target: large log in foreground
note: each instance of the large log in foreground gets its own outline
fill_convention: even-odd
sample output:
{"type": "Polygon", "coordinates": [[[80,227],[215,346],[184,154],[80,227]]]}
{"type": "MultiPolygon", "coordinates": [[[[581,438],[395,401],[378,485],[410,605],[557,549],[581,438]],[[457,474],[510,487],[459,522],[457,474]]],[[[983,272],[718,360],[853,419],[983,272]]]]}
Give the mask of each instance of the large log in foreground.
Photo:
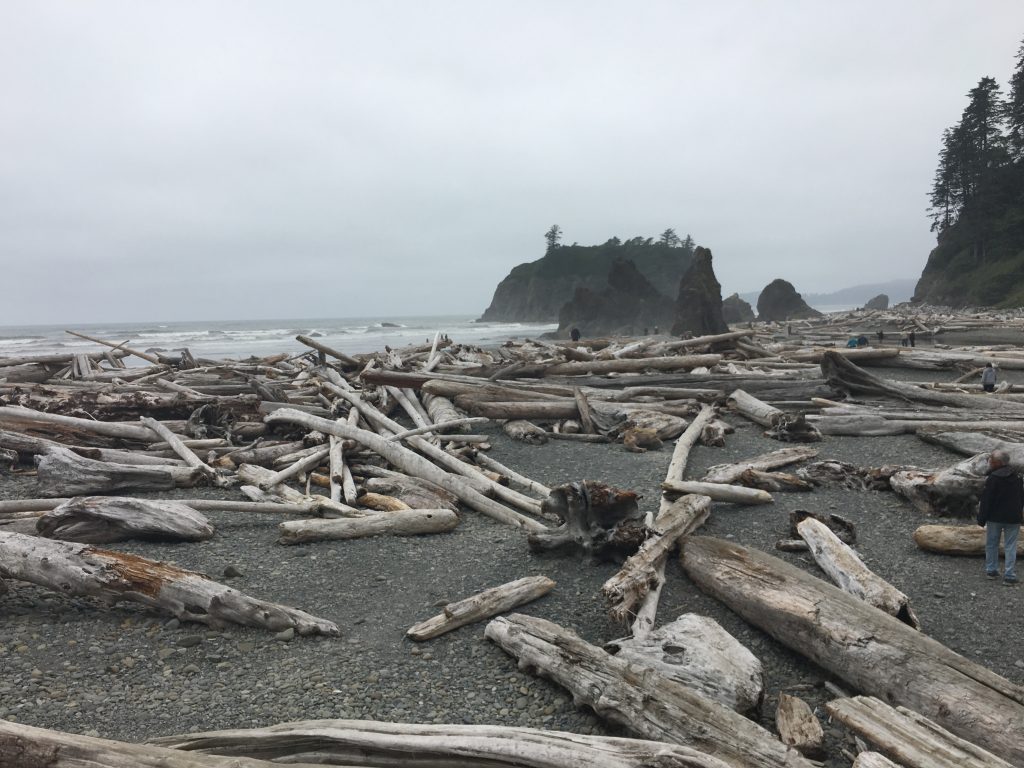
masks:
{"type": "Polygon", "coordinates": [[[491,620],[485,631],[486,636],[518,660],[519,667],[551,679],[569,690],[577,703],[589,706],[599,715],[645,738],[682,744],[712,755],[735,768],[809,768],[812,764],[752,721],[732,710],[697,693],[689,687],[649,669],[639,675],[635,666],[611,655],[558,625],[538,618],[515,614],[491,620]]]}
{"type": "Polygon", "coordinates": [[[261,628],[277,632],[291,628],[301,635],[315,634],[340,635],[336,624],[290,607],[259,600],[194,572],[133,555],[13,533],[0,533],[0,577],[25,581],[68,595],[95,597],[110,604],[125,601],[137,602],[170,614],[182,621],[194,621],[217,627],[232,623],[261,628]]]}
{"type": "Polygon", "coordinates": [[[69,496],[111,493],[124,490],[158,491],[169,490],[178,485],[192,485],[196,473],[190,467],[130,465],[99,461],[83,457],[65,448],[49,448],[46,454],[36,458],[39,493],[44,496],[69,496]]]}
{"type": "Polygon", "coordinates": [[[683,542],[683,568],[700,589],[722,601],[743,618],[863,692],[916,710],[964,739],[986,744],[994,753],[1016,765],[1024,765],[1024,688],[965,658],[887,614],[773,556],[716,538],[692,537],[683,542]]]}
{"type": "MultiPolygon", "coordinates": [[[[212,754],[241,758],[255,755],[273,761],[275,765],[305,760],[319,764],[391,768],[571,768],[731,768],[726,762],[688,747],[658,741],[583,735],[565,732],[492,725],[441,725],[349,720],[321,720],[280,724],[265,728],[229,730],[189,734],[156,739],[152,743],[185,751],[187,755],[212,754]]],[[[249,763],[239,763],[239,768],[248,768],[249,763]]]]}
{"type": "MultiPolygon", "coordinates": [[[[917,528],[913,534],[914,541],[922,550],[940,554],[963,556],[981,556],[985,555],[986,539],[986,528],[974,525],[924,525],[917,528]]],[[[1003,548],[1000,543],[1000,551],[1002,554],[1003,548]]]]}

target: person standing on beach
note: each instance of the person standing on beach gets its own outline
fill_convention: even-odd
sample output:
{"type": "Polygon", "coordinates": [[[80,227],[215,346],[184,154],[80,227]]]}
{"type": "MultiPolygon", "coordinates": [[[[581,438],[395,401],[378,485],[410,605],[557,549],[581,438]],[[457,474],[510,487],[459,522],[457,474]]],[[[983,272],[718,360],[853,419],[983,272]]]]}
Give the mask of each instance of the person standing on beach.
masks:
{"type": "Polygon", "coordinates": [[[877,339],[880,346],[883,344],[884,338],[884,333],[881,329],[877,331],[877,339]]]}
{"type": "Polygon", "coordinates": [[[581,333],[579,329],[575,327],[573,327],[570,332],[570,337],[573,342],[579,341],[581,337],[581,333]]]}
{"type": "Polygon", "coordinates": [[[1024,516],[1024,481],[1009,465],[1009,456],[1004,450],[993,450],[989,458],[990,469],[981,497],[977,519],[978,524],[986,528],[986,575],[990,580],[999,577],[999,545],[1002,537],[1004,552],[1004,563],[1003,584],[1010,586],[1018,583],[1015,565],[1018,536],[1024,516]]]}
{"type": "Polygon", "coordinates": [[[983,390],[990,393],[994,392],[997,378],[996,371],[991,362],[987,362],[983,370],[981,379],[983,390]]]}
{"type": "Polygon", "coordinates": [[[915,347],[916,341],[916,334],[914,330],[910,330],[908,337],[910,347],[915,347]]]}

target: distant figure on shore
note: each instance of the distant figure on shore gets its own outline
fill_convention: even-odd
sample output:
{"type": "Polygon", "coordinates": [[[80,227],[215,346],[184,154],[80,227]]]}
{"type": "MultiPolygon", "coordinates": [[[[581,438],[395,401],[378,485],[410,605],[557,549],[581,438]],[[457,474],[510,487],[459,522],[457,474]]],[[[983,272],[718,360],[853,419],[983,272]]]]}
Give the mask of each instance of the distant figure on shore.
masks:
{"type": "Polygon", "coordinates": [[[908,340],[906,337],[902,337],[900,341],[900,345],[903,347],[908,347],[909,343],[908,344],[908,340]]]}
{"type": "Polygon", "coordinates": [[[910,347],[915,347],[916,341],[916,336],[915,331],[911,330],[909,333],[908,338],[910,347]]]}
{"type": "Polygon", "coordinates": [[[857,337],[856,342],[856,347],[860,348],[868,347],[869,341],[866,335],[861,334],[857,337]]]}
{"type": "Polygon", "coordinates": [[[579,341],[581,337],[581,332],[577,327],[573,327],[570,332],[570,337],[573,342],[579,341]]]}
{"type": "Polygon", "coordinates": [[[787,335],[792,335],[792,326],[793,325],[789,324],[787,326],[787,335]]]}
{"type": "Polygon", "coordinates": [[[985,364],[985,368],[983,369],[981,379],[983,390],[990,393],[994,392],[997,379],[997,373],[991,362],[985,364]]]}
{"type": "Polygon", "coordinates": [[[846,344],[846,348],[854,349],[858,347],[858,342],[856,337],[851,337],[846,344]]]}
{"type": "Polygon", "coordinates": [[[877,337],[878,342],[880,346],[883,344],[884,338],[884,333],[882,329],[878,330],[876,335],[877,337]]]}
{"type": "Polygon", "coordinates": [[[990,454],[989,461],[990,470],[981,497],[976,523],[986,528],[986,574],[991,580],[999,577],[999,544],[1002,537],[1004,550],[1004,560],[1003,585],[1014,585],[1018,583],[1015,565],[1017,544],[1024,506],[1024,481],[1009,465],[1009,456],[1004,450],[995,450],[990,454]]]}

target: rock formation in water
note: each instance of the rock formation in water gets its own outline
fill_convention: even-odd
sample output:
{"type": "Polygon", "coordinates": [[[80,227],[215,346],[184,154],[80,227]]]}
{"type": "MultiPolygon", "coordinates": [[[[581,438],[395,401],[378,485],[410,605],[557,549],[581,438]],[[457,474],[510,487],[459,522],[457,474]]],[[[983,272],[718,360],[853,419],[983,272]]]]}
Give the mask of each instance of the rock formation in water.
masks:
{"type": "Polygon", "coordinates": [[[890,300],[888,295],[884,294],[880,294],[865,302],[864,309],[873,310],[884,310],[888,309],[890,300]]]}
{"type": "Polygon", "coordinates": [[[616,259],[627,259],[633,262],[637,270],[667,299],[673,299],[675,289],[690,263],[693,251],[688,247],[652,242],[648,239],[636,238],[622,242],[614,237],[604,244],[596,246],[560,245],[550,248],[544,257],[536,261],[517,265],[497,286],[492,300],[480,320],[511,322],[553,322],[559,319],[561,307],[574,298],[577,287],[584,287],[597,295],[605,290],[609,270],[616,259]]]}
{"type": "Polygon", "coordinates": [[[609,335],[640,335],[646,330],[653,333],[656,327],[663,332],[670,327],[674,318],[674,306],[672,300],[660,293],[629,259],[616,259],[610,266],[603,289],[596,291],[586,286],[577,287],[572,299],[561,307],[558,315],[559,325],[557,337],[566,338],[573,327],[579,328],[583,335],[591,337],[609,335]]]}
{"type": "Polygon", "coordinates": [[[758,318],[763,321],[782,321],[820,316],[822,314],[808,305],[790,282],[782,279],[776,279],[767,285],[760,294],[757,302],[758,318]]]}
{"type": "Polygon", "coordinates": [[[723,317],[723,304],[721,294],[721,287],[713,271],[711,250],[697,246],[689,268],[679,283],[679,289],[675,305],[675,316],[671,331],[673,335],[680,336],[690,332],[694,336],[727,332],[728,327],[723,317]]]}
{"type": "Polygon", "coordinates": [[[741,298],[737,292],[723,300],[722,307],[723,319],[728,324],[749,323],[757,318],[752,307],[749,303],[741,298]]]}

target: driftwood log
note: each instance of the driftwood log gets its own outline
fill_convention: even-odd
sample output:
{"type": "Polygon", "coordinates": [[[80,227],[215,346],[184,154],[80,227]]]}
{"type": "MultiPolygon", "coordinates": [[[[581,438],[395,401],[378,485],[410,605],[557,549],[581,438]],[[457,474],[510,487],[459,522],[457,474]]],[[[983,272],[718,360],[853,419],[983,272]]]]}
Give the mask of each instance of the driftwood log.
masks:
{"type": "Polygon", "coordinates": [[[876,698],[859,696],[834,700],[825,705],[829,716],[840,722],[883,754],[907,768],[1012,768],[1011,764],[979,746],[956,736],[933,721],[905,707],[895,708],[876,698]]]}
{"type": "Polygon", "coordinates": [[[806,702],[799,698],[785,693],[780,693],[776,713],[776,727],[782,741],[809,757],[822,757],[824,752],[824,733],[821,725],[806,702]]]}
{"type": "Polygon", "coordinates": [[[336,519],[313,519],[286,521],[279,524],[279,544],[296,544],[327,540],[343,540],[383,535],[408,536],[451,531],[458,525],[458,514],[448,509],[408,509],[369,515],[364,517],[336,519]]]}
{"type": "Polygon", "coordinates": [[[894,492],[908,500],[914,507],[923,513],[943,517],[973,518],[976,513],[981,492],[984,486],[987,457],[979,456],[941,470],[926,470],[908,469],[895,472],[890,479],[890,484],[894,492]]]}
{"type": "Polygon", "coordinates": [[[816,457],[819,452],[814,448],[794,446],[763,454],[745,461],[731,464],[716,465],[709,468],[703,477],[703,481],[727,484],[735,484],[747,470],[768,471],[816,457]]]}
{"type": "MultiPolygon", "coordinates": [[[[941,554],[961,556],[984,556],[986,544],[986,528],[974,525],[925,525],[919,527],[914,531],[913,538],[916,544],[925,551],[941,554]]],[[[1003,548],[1000,543],[1000,551],[1002,554],[1003,548]]]]}
{"type": "Polygon", "coordinates": [[[667,494],[697,494],[707,496],[713,501],[719,501],[744,505],[760,505],[774,502],[770,493],[760,489],[737,485],[731,485],[694,481],[664,481],[661,486],[663,491],[667,494]]]}
{"type": "Polygon", "coordinates": [[[485,590],[462,600],[445,605],[442,613],[410,628],[406,634],[411,640],[422,641],[431,639],[466,625],[504,612],[537,599],[545,595],[555,587],[555,582],[544,576],[533,576],[520,579],[485,590]]]}
{"type": "Polygon", "coordinates": [[[764,693],[764,671],[761,663],[750,651],[712,619],[694,614],[684,614],[673,621],[663,625],[642,637],[633,637],[606,643],[604,648],[622,661],[641,667],[654,669],[659,674],[682,683],[702,695],[740,713],[747,713],[760,707],[764,693]]]}
{"type": "Polygon", "coordinates": [[[811,764],[746,717],[699,694],[690,688],[649,669],[639,675],[633,666],[584,641],[572,632],[543,619],[514,614],[492,620],[485,630],[485,635],[518,660],[519,667],[548,678],[568,689],[577,703],[591,707],[599,715],[642,737],[682,744],[712,755],[737,768],[810,768],[811,764]]]}
{"type": "Polygon", "coordinates": [[[109,603],[124,601],[137,602],[172,615],[182,621],[192,621],[218,626],[232,623],[257,627],[277,632],[290,628],[303,635],[312,634],[339,635],[336,624],[289,607],[259,600],[193,572],[133,555],[13,533],[0,533],[0,577],[25,581],[68,595],[95,597],[109,603]]]}
{"type": "Polygon", "coordinates": [[[107,543],[132,539],[153,540],[202,541],[214,536],[214,529],[205,516],[181,502],[117,497],[75,497],[38,518],[36,526],[40,536],[66,541],[84,543],[107,543]]]}
{"type": "Polygon", "coordinates": [[[813,425],[807,422],[802,413],[793,414],[785,412],[760,400],[741,389],[736,389],[729,397],[727,401],[728,406],[746,418],[766,428],[765,435],[786,442],[815,442],[821,440],[821,435],[813,425]]]}
{"type": "Polygon", "coordinates": [[[684,542],[682,562],[686,572],[701,590],[722,601],[742,617],[862,692],[920,712],[962,738],[987,745],[990,750],[1014,764],[1024,765],[1024,688],[965,658],[887,614],[771,555],[718,539],[691,536],[684,542]]]}
{"type": "MultiPolygon", "coordinates": [[[[197,757],[210,753],[238,759],[255,754],[273,761],[275,765],[306,760],[320,764],[392,768],[596,768],[731,768],[726,762],[688,747],[657,741],[584,735],[565,732],[491,725],[440,725],[348,720],[324,720],[289,723],[265,728],[232,730],[189,734],[152,740],[157,744],[197,757]]],[[[238,768],[250,768],[243,761],[238,768]]]]}
{"type": "Polygon", "coordinates": [[[169,490],[177,486],[189,486],[194,484],[196,473],[191,468],[170,466],[127,465],[89,459],[63,448],[50,448],[47,453],[36,458],[38,489],[40,494],[46,496],[90,495],[129,490],[156,491],[169,490]]]}

